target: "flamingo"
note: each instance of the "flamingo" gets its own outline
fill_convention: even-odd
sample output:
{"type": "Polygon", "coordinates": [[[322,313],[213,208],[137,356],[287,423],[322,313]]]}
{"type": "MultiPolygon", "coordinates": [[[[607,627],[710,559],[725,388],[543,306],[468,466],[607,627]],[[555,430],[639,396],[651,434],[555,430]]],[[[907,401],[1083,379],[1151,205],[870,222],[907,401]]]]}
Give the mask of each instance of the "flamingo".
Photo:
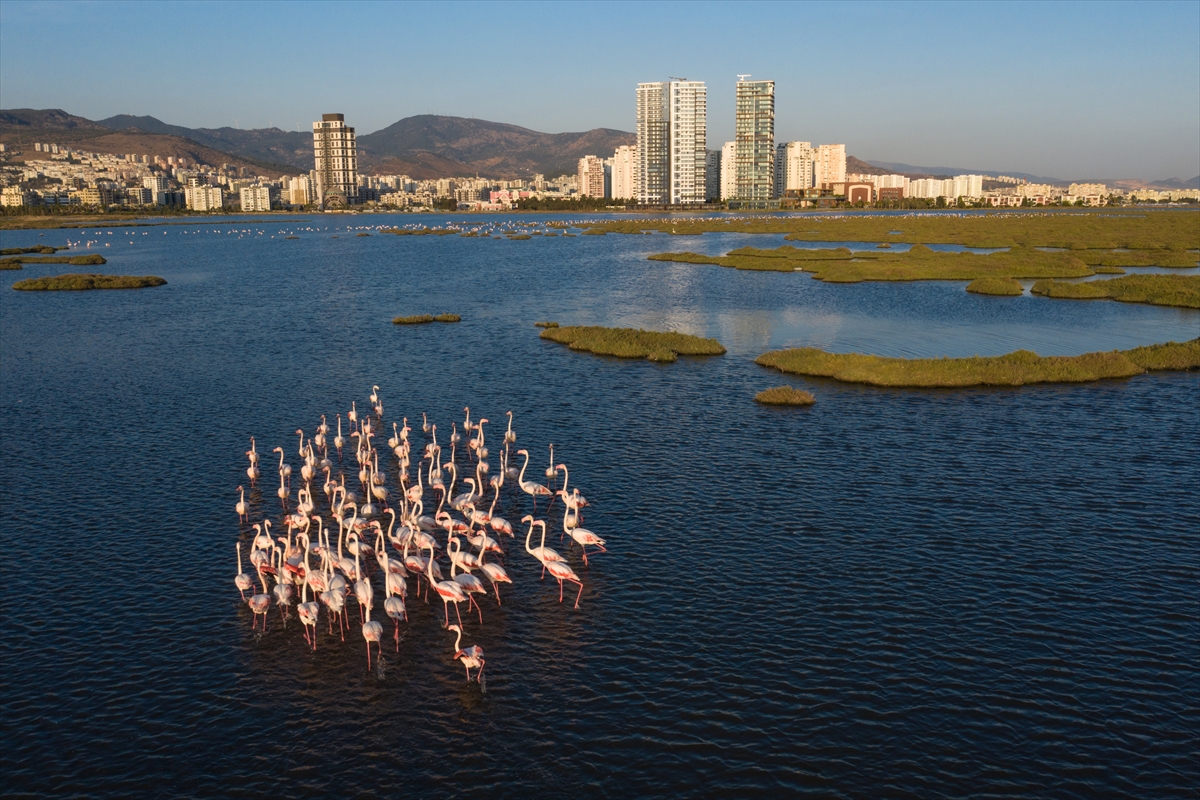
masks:
{"type": "Polygon", "coordinates": [[[303,626],[306,639],[311,645],[314,653],[316,649],[316,626],[318,621],[319,607],[317,601],[308,601],[308,580],[302,582],[302,601],[297,607],[298,615],[303,626]],[[311,638],[309,634],[308,627],[312,628],[311,638]]]}
{"type": "Polygon", "coordinates": [[[249,574],[243,572],[240,550],[240,541],[236,545],[238,572],[235,576],[235,585],[241,594],[242,599],[245,600],[245,591],[249,590],[253,584],[252,579],[249,574]]]}
{"type": "MultiPolygon", "coordinates": [[[[588,529],[578,527],[574,524],[568,525],[568,520],[573,517],[571,509],[567,508],[564,514],[564,530],[576,543],[580,544],[583,551],[583,559],[585,566],[589,563],[586,547],[590,545],[598,548],[598,552],[607,552],[604,540],[588,529]]],[[[577,493],[579,489],[573,491],[577,493]]]]}
{"type": "Polygon", "coordinates": [[[526,515],[521,522],[529,522],[530,526],[526,540],[526,550],[544,565],[551,561],[563,561],[562,557],[554,550],[544,546],[545,532],[545,522],[541,520],[536,520],[530,515],[526,515]],[[542,540],[542,545],[536,548],[530,547],[530,541],[534,525],[541,525],[543,533],[542,540]]]}
{"type": "Polygon", "coordinates": [[[461,545],[456,537],[450,537],[448,548],[452,543],[456,549],[451,554],[452,563],[451,568],[451,579],[461,586],[468,599],[469,606],[475,606],[479,613],[480,621],[482,625],[482,611],[471,595],[475,593],[486,594],[486,590],[481,581],[465,571],[456,575],[456,570],[464,568],[460,559],[464,556],[471,556],[472,554],[460,554],[461,545]]]}
{"type": "Polygon", "coordinates": [[[517,438],[516,434],[512,429],[512,423],[513,413],[510,409],[506,414],[508,418],[508,427],[504,436],[504,439],[507,444],[515,443],[517,438]]]}
{"type": "MultiPolygon", "coordinates": [[[[355,548],[355,573],[361,577],[354,584],[354,589],[356,597],[360,606],[360,619],[364,608],[370,608],[373,602],[373,588],[371,583],[363,574],[361,570],[359,551],[362,548],[355,548]]],[[[348,545],[353,538],[357,545],[358,539],[358,533],[349,533],[346,538],[348,545]]]]}
{"type": "Polygon", "coordinates": [[[544,473],[548,482],[556,481],[557,471],[554,467],[554,446],[551,442],[549,446],[550,456],[550,462],[544,473]]]}
{"type": "MultiPolygon", "coordinates": [[[[578,584],[579,590],[574,606],[577,610],[583,587],[582,582],[577,575],[564,560],[543,560],[544,569],[548,571],[558,580],[560,587],[560,604],[563,598],[563,580],[578,584]]],[[[546,551],[544,544],[546,533],[546,526],[544,521],[538,521],[542,528],[542,545],[539,550],[546,551]]]]}
{"type": "Polygon", "coordinates": [[[462,636],[462,629],[460,625],[448,625],[446,630],[452,630],[456,632],[455,652],[452,658],[459,660],[465,667],[468,683],[471,679],[470,672],[471,667],[477,667],[476,681],[478,682],[485,664],[483,648],[477,645],[459,649],[462,636]]]}
{"type": "Polygon", "coordinates": [[[522,450],[517,451],[518,455],[525,455],[525,460],[518,477],[518,483],[522,491],[532,496],[534,500],[534,508],[536,512],[536,499],[540,496],[552,496],[551,490],[545,486],[532,481],[528,481],[524,480],[524,474],[529,462],[529,454],[527,450],[522,450]]]}
{"type": "Polygon", "coordinates": [[[456,614],[461,625],[461,616],[457,605],[468,598],[462,587],[455,581],[435,581],[433,570],[434,554],[432,547],[429,547],[430,553],[427,563],[427,576],[430,583],[444,602],[445,623],[448,627],[448,602],[456,602],[456,614]]]}
{"type": "Polygon", "coordinates": [[[246,602],[253,613],[252,624],[252,630],[256,627],[258,615],[262,615],[264,619],[263,630],[265,634],[267,622],[266,618],[270,603],[271,596],[268,589],[265,576],[262,567],[257,570],[262,587],[263,593],[252,595],[246,602]]]}
{"type": "Polygon", "coordinates": [[[498,587],[498,582],[506,582],[512,585],[512,581],[503,567],[499,565],[485,562],[486,549],[481,551],[479,555],[480,561],[480,568],[484,574],[490,581],[499,606],[501,602],[498,587]]]}
{"type": "Polygon", "coordinates": [[[368,669],[371,669],[370,643],[376,643],[379,650],[379,655],[381,659],[381,639],[383,631],[381,623],[371,620],[370,616],[371,612],[371,605],[366,606],[366,619],[363,623],[362,628],[362,632],[366,645],[368,660],[368,669]]]}
{"type": "Polygon", "coordinates": [[[337,433],[334,440],[335,449],[337,449],[340,461],[342,457],[342,451],[345,441],[341,429],[341,418],[339,413],[337,416],[337,433]]]}
{"type": "Polygon", "coordinates": [[[235,510],[239,517],[240,522],[244,521],[248,523],[248,507],[244,497],[244,488],[240,486],[236,488],[240,495],[240,499],[235,505],[235,510]]]}
{"type": "Polygon", "coordinates": [[[572,494],[568,494],[569,472],[565,464],[558,464],[555,470],[562,470],[564,474],[564,484],[562,488],[558,493],[562,495],[564,502],[568,504],[571,508],[578,512],[581,508],[590,504],[576,488],[572,494]]]}

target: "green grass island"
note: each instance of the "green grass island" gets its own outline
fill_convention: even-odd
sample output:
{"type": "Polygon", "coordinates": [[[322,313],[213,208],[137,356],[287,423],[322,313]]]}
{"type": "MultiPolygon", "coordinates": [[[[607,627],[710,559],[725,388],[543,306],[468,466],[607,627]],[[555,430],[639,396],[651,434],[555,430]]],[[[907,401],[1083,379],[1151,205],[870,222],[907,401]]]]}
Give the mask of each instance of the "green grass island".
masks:
{"type": "Polygon", "coordinates": [[[985,277],[987,278],[977,278],[969,283],[966,288],[967,292],[986,295],[999,296],[1019,296],[1023,294],[1023,287],[1019,282],[1011,278],[985,277]]]}
{"type": "Polygon", "coordinates": [[[447,323],[456,323],[461,321],[461,316],[456,314],[445,313],[437,315],[428,315],[430,314],[407,316],[400,316],[396,317],[392,320],[393,324],[404,325],[424,324],[436,322],[447,323]]]}
{"type": "Polygon", "coordinates": [[[1149,274],[1145,275],[1130,275],[1118,278],[1076,283],[1048,280],[1038,280],[1031,289],[1031,293],[1055,299],[1110,299],[1115,301],[1185,308],[1200,309],[1200,275],[1149,274]]]}
{"type": "Polygon", "coordinates": [[[559,326],[555,324],[546,326],[539,336],[544,339],[567,345],[571,350],[582,351],[621,358],[645,358],[653,362],[668,363],[676,361],[679,356],[698,356],[723,355],[727,350],[715,339],[674,332],[661,332],[630,328],[591,326],[559,326]]]}
{"type": "Polygon", "coordinates": [[[756,363],[785,373],[834,379],[842,382],[894,388],[959,388],[979,386],[1013,387],[1037,383],[1081,383],[1113,378],[1126,378],[1152,371],[1200,369],[1200,342],[1199,338],[1180,343],[1172,342],[1119,351],[1089,353],[1077,356],[1041,356],[1025,349],[994,357],[905,359],[853,353],[837,354],[810,347],[766,352],[755,359],[756,363]]]}
{"type": "Polygon", "coordinates": [[[809,392],[785,385],[767,389],[757,393],[754,398],[755,402],[763,405],[804,407],[814,405],[815,397],[809,392]]]}
{"type": "Polygon", "coordinates": [[[94,274],[65,274],[63,275],[27,279],[16,283],[11,287],[15,290],[30,291],[56,291],[65,290],[69,291],[107,289],[131,289],[155,287],[165,285],[168,281],[156,276],[118,276],[94,274]]]}
{"type": "Polygon", "coordinates": [[[867,281],[970,280],[978,278],[1062,278],[1087,277],[1096,274],[1090,267],[1070,254],[1023,248],[988,254],[939,252],[918,244],[903,252],[854,252],[846,248],[824,249],[802,249],[787,245],[774,249],[740,248],[718,257],[689,252],[656,254],[649,256],[650,260],[715,265],[750,271],[809,272],[815,280],[837,283],[853,283],[867,281]]]}

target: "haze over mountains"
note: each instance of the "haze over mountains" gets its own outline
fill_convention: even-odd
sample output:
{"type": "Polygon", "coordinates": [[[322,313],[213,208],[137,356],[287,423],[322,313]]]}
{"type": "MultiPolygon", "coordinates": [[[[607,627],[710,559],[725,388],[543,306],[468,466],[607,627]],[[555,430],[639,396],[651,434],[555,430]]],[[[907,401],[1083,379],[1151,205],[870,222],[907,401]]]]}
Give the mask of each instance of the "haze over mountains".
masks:
{"type": "MultiPolygon", "coordinates": [[[[578,159],[588,153],[608,157],[617,146],[637,143],[633,133],[607,128],[555,134],[542,133],[515,125],[452,116],[420,115],[404,118],[383,129],[358,136],[360,172],[407,175],[420,179],[478,174],[499,178],[517,178],[539,173],[549,176],[575,171],[578,159]]],[[[69,114],[59,109],[0,109],[0,142],[50,141],[71,146],[99,152],[122,153],[130,152],[182,156],[210,164],[228,163],[256,168],[271,175],[309,171],[313,160],[311,131],[287,131],[279,129],[191,128],[169,124],[151,116],[118,115],[95,121],[69,114]]],[[[940,166],[917,166],[892,162],[862,161],[850,155],[847,172],[883,173],[894,172],[920,177],[975,173],[995,176],[996,171],[940,166]]],[[[1199,176],[1188,180],[1173,178],[1153,181],[1107,178],[1090,179],[1129,189],[1150,186],[1165,188],[1200,187],[1199,176]]],[[[1006,174],[1035,182],[1064,183],[1068,181],[1013,171],[1006,174]]]]}

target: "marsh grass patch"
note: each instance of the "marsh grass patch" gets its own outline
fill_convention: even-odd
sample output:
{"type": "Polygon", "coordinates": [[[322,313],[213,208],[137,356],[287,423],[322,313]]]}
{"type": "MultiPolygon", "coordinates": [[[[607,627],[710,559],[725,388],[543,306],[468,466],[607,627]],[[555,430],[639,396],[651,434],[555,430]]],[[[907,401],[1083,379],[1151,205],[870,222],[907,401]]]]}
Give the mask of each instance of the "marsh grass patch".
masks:
{"type": "Polygon", "coordinates": [[[556,326],[546,326],[540,334],[541,338],[567,345],[572,350],[590,352],[597,355],[606,355],[621,358],[645,358],[652,361],[666,363],[675,361],[678,356],[704,356],[725,354],[726,350],[717,340],[675,332],[661,332],[630,328],[621,328],[594,326],[556,326]]]}
{"type": "Polygon", "coordinates": [[[134,289],[161,286],[167,283],[163,278],[155,276],[118,276],[94,274],[65,274],[61,275],[27,279],[16,283],[11,287],[16,290],[33,291],[66,291],[108,289],[134,289]]]}

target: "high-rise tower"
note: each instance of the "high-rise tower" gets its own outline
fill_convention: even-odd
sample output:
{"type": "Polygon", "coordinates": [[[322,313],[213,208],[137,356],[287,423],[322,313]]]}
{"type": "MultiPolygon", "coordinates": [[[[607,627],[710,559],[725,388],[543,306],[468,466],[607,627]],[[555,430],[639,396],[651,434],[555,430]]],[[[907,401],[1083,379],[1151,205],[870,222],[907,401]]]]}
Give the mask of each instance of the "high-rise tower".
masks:
{"type": "Polygon", "coordinates": [[[637,199],[640,204],[680,204],[704,203],[706,198],[707,112],[707,92],[703,81],[673,80],[667,82],[643,83],[637,85],[637,199]]]}
{"type": "Polygon", "coordinates": [[[355,129],[345,125],[343,114],[323,114],[321,121],[313,123],[315,165],[316,201],[325,207],[353,204],[357,198],[357,162],[355,129]]]}
{"type": "Polygon", "coordinates": [[[774,80],[750,81],[748,75],[741,75],[736,85],[735,126],[737,199],[745,201],[765,201],[771,198],[774,189],[773,172],[775,155],[774,146],[774,80]]]}

